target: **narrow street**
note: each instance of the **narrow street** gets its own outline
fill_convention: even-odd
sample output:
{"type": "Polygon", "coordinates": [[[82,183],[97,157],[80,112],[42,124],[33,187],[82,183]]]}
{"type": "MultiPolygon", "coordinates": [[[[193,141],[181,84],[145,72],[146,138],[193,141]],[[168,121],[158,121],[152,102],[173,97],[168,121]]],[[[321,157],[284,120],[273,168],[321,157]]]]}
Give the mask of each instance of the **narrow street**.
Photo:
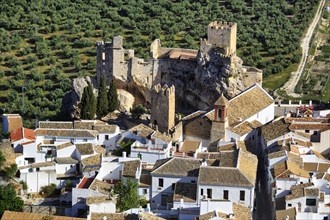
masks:
{"type": "Polygon", "coordinates": [[[267,184],[264,165],[264,160],[263,158],[259,158],[258,169],[258,176],[257,174],[258,182],[258,186],[256,189],[256,208],[253,214],[253,219],[258,220],[271,220],[273,215],[272,214],[272,207],[270,198],[268,193],[267,192],[267,184]]]}

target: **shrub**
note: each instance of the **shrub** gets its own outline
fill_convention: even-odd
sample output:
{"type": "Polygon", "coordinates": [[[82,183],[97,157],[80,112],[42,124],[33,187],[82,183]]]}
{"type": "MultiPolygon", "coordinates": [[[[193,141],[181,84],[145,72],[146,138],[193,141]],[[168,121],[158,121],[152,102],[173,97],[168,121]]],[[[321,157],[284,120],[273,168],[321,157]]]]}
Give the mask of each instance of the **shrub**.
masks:
{"type": "Polygon", "coordinates": [[[53,182],[52,184],[45,186],[41,187],[40,194],[44,196],[45,197],[49,197],[57,194],[57,191],[56,186],[53,182]]]}

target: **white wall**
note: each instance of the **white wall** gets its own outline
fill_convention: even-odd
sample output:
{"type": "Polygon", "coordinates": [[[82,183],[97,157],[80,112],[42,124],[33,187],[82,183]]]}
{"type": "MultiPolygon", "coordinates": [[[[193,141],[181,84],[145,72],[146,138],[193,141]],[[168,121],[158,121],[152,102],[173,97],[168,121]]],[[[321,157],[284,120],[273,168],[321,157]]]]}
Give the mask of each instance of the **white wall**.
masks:
{"type": "Polygon", "coordinates": [[[116,147],[116,143],[118,135],[120,132],[118,125],[115,133],[99,133],[97,143],[99,145],[105,145],[107,154],[110,150],[114,150],[116,147]],[[108,140],[106,140],[105,136],[108,135],[108,140]]]}
{"type": "Polygon", "coordinates": [[[300,211],[298,209],[298,203],[302,204],[301,205],[301,212],[308,212],[308,210],[311,210],[311,212],[316,212],[318,204],[318,200],[317,197],[301,197],[299,198],[290,200],[286,200],[286,209],[293,208],[291,207],[295,207],[297,212],[299,213],[300,211]],[[306,199],[316,199],[316,206],[306,206],[306,199]],[[288,205],[291,204],[291,206],[288,205]]]}
{"type": "Polygon", "coordinates": [[[77,170],[77,164],[57,164],[55,165],[56,169],[56,173],[59,174],[71,173],[75,173],[77,170]]]}
{"type": "Polygon", "coordinates": [[[200,215],[207,214],[205,213],[211,212],[215,210],[225,213],[233,213],[232,207],[232,203],[231,201],[221,200],[210,200],[206,199],[208,200],[201,200],[200,207],[200,215]]]}
{"type": "Polygon", "coordinates": [[[40,172],[35,172],[21,173],[20,177],[20,181],[21,180],[27,183],[28,188],[27,192],[29,193],[34,192],[39,192],[42,186],[46,186],[52,183],[59,185],[61,181],[56,179],[56,175],[55,171],[53,172],[46,172],[38,171],[40,172]]]}
{"type": "Polygon", "coordinates": [[[249,206],[253,208],[254,202],[254,188],[239,187],[221,186],[205,185],[201,185],[199,184],[197,188],[198,190],[197,194],[197,198],[198,202],[203,196],[201,195],[201,191],[203,188],[203,194],[207,196],[207,189],[212,189],[212,199],[219,200],[223,200],[224,190],[228,190],[228,200],[232,202],[239,203],[244,201],[240,201],[240,191],[244,191],[245,193],[245,197],[244,204],[245,206],[249,206]]]}
{"type": "Polygon", "coordinates": [[[90,204],[89,207],[89,213],[115,213],[116,211],[116,205],[115,203],[110,201],[111,202],[107,202],[95,204],[90,204]]]}
{"type": "Polygon", "coordinates": [[[72,146],[66,147],[59,150],[57,150],[57,157],[75,157],[75,150],[76,148],[73,144],[72,146]]]}
{"type": "Polygon", "coordinates": [[[121,174],[123,167],[123,163],[114,162],[110,162],[102,161],[101,166],[101,167],[97,176],[96,175],[96,179],[103,181],[104,180],[120,180],[121,178],[121,174]]]}
{"type": "Polygon", "coordinates": [[[139,186],[138,191],[139,196],[140,196],[144,198],[148,201],[150,200],[150,197],[151,187],[145,186],[141,187],[143,186],[139,186]],[[146,189],[146,193],[144,192],[146,189]]]}
{"type": "Polygon", "coordinates": [[[158,203],[161,208],[161,194],[173,194],[172,185],[174,183],[179,182],[190,183],[193,181],[197,182],[198,177],[170,177],[164,176],[164,177],[156,175],[152,175],[152,183],[151,207],[153,209],[157,208],[157,205],[158,203]],[[160,178],[164,179],[163,180],[163,187],[158,187],[159,179],[160,178]]]}
{"type": "Polygon", "coordinates": [[[93,190],[78,188],[73,188],[72,191],[72,215],[75,216],[77,215],[78,211],[78,209],[85,209],[87,208],[86,203],[78,203],[78,197],[85,198],[92,196],[103,196],[104,194],[97,192],[93,190]]]}

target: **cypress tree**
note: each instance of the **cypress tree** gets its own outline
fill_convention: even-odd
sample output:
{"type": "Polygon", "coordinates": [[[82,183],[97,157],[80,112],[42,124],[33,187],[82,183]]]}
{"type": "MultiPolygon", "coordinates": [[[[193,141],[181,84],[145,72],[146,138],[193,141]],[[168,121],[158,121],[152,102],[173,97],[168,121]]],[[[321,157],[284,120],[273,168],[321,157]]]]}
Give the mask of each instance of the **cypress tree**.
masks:
{"type": "Polygon", "coordinates": [[[100,118],[104,117],[108,112],[109,108],[108,102],[107,93],[106,85],[104,77],[102,76],[100,80],[99,95],[98,93],[97,104],[97,116],[100,118]]]}
{"type": "Polygon", "coordinates": [[[108,100],[109,108],[109,112],[112,112],[117,109],[119,101],[118,100],[118,96],[114,81],[113,79],[110,84],[109,90],[108,93],[108,100]]]}
{"type": "Polygon", "coordinates": [[[81,102],[80,104],[81,106],[81,113],[80,115],[81,119],[94,119],[94,118],[96,111],[96,100],[93,91],[92,85],[88,82],[88,86],[84,88],[84,89],[81,102]]]}

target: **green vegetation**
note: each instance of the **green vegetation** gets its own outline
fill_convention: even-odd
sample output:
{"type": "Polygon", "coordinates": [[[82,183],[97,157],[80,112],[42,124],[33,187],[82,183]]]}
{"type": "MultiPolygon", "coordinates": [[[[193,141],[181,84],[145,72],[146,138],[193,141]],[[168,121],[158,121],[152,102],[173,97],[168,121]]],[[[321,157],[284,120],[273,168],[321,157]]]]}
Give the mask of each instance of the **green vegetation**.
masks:
{"type": "Polygon", "coordinates": [[[108,93],[108,102],[109,112],[112,112],[116,110],[118,106],[119,103],[117,91],[115,85],[114,81],[113,79],[110,83],[110,85],[108,93]]]}
{"type": "Polygon", "coordinates": [[[4,211],[6,210],[15,211],[21,211],[23,207],[24,203],[22,199],[18,197],[14,188],[12,185],[0,185],[0,217],[2,216],[4,211]]]}
{"type": "Polygon", "coordinates": [[[91,120],[95,118],[96,110],[96,100],[93,92],[93,88],[90,82],[88,82],[88,85],[84,88],[80,105],[81,109],[81,111],[80,115],[81,119],[87,119],[91,120]]]}
{"type": "Polygon", "coordinates": [[[102,76],[100,80],[100,84],[98,97],[97,100],[97,114],[98,118],[101,118],[105,116],[108,112],[109,108],[107,94],[107,90],[105,80],[103,76],[102,76]]]}
{"type": "Polygon", "coordinates": [[[180,1],[162,0],[153,1],[141,0],[134,1],[126,0],[103,1],[99,0],[83,1],[56,0],[41,1],[10,0],[1,2],[0,9],[0,49],[1,53],[0,62],[0,107],[11,113],[24,113],[24,119],[57,119],[62,119],[64,115],[59,114],[63,97],[71,88],[71,80],[76,77],[95,75],[96,56],[94,42],[100,40],[110,41],[114,35],[121,34],[124,38],[124,48],[134,48],[138,57],[148,58],[149,44],[158,37],[162,40],[162,45],[169,47],[198,48],[200,38],[205,37],[208,23],[212,21],[233,21],[238,23],[237,43],[238,55],[242,57],[246,65],[251,65],[263,69],[266,77],[280,72],[289,66],[294,61],[300,38],[312,17],[316,8],[318,0],[281,0],[277,1],[269,0],[242,0],[206,1],[184,0],[180,1]]]}
{"type": "Polygon", "coordinates": [[[131,209],[132,208],[138,208],[145,205],[145,200],[141,198],[138,194],[138,184],[136,181],[130,179],[124,180],[114,186],[114,193],[119,195],[118,196],[116,206],[119,210],[120,212],[131,209]]]}
{"type": "Polygon", "coordinates": [[[0,176],[2,176],[5,181],[8,181],[16,175],[17,171],[17,165],[15,164],[10,164],[9,166],[5,166],[6,160],[5,155],[1,150],[0,153],[0,176]]]}
{"type": "Polygon", "coordinates": [[[133,109],[131,109],[132,116],[135,118],[138,118],[139,119],[143,114],[147,112],[146,108],[141,104],[139,104],[135,106],[134,105],[133,109]]]}
{"type": "Polygon", "coordinates": [[[125,152],[128,154],[126,155],[130,155],[131,150],[131,146],[133,142],[129,140],[130,141],[124,142],[126,141],[121,142],[120,147],[121,148],[116,148],[112,153],[113,155],[118,156],[122,156],[122,153],[125,152]]]}
{"type": "Polygon", "coordinates": [[[39,194],[44,196],[45,197],[50,197],[58,194],[59,193],[57,189],[56,188],[56,184],[52,184],[54,183],[51,184],[46,186],[41,187],[41,189],[39,193],[39,194]]]}
{"type": "Polygon", "coordinates": [[[19,183],[22,185],[22,188],[25,192],[28,188],[27,183],[25,181],[21,180],[19,183]]]}

